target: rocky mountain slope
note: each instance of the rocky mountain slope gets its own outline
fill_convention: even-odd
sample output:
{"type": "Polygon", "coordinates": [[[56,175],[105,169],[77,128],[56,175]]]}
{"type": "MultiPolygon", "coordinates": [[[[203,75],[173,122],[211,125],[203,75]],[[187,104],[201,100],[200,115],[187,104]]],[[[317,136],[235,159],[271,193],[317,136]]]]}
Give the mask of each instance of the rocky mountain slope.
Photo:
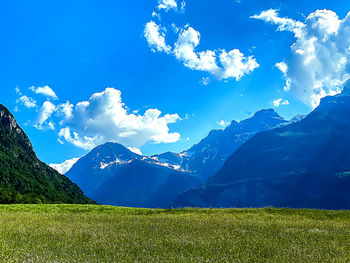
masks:
{"type": "Polygon", "coordinates": [[[259,111],[249,118],[240,122],[232,121],[230,125],[223,130],[214,130],[210,132],[208,136],[199,143],[195,145],[188,150],[179,155],[182,157],[180,169],[188,171],[196,175],[203,180],[205,180],[216,173],[222,166],[228,157],[233,153],[245,142],[259,132],[271,129],[289,124],[290,122],[285,120],[272,109],[267,109],[259,111]]]}
{"type": "Polygon", "coordinates": [[[350,209],[350,112],[350,98],[349,85],[347,85],[342,94],[332,97],[327,97],[323,99],[319,107],[299,122],[283,127],[260,133],[245,143],[232,155],[228,159],[220,171],[199,188],[190,190],[178,196],[173,205],[177,207],[188,206],[215,207],[258,207],[269,206],[303,208],[350,209]]]}
{"type": "Polygon", "coordinates": [[[13,116],[6,107],[0,104],[0,203],[36,203],[45,202],[52,203],[56,202],[67,203],[93,203],[93,201],[86,197],[77,185],[73,183],[65,176],[60,174],[39,160],[34,152],[31,144],[27,136],[19,126],[13,116]]]}

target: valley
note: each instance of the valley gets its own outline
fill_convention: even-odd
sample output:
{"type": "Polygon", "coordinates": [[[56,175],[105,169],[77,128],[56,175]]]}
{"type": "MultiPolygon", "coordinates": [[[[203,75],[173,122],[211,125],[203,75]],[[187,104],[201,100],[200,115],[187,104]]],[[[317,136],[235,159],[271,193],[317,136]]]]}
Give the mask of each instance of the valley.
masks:
{"type": "Polygon", "coordinates": [[[177,210],[143,209],[87,205],[0,205],[0,262],[192,262],[316,262],[348,262],[350,258],[350,211],[299,210],[267,208],[263,209],[181,209],[177,210]]]}

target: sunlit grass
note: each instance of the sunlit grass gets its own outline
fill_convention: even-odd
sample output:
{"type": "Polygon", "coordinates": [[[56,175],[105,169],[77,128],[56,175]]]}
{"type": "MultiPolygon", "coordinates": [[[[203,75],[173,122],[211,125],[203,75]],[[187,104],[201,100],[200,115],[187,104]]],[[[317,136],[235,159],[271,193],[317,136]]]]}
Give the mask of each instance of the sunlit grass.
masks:
{"type": "Polygon", "coordinates": [[[106,206],[60,205],[0,205],[0,262],[165,262],[329,262],[350,262],[350,212],[342,211],[296,210],[280,209],[212,209],[153,210],[147,209],[119,208],[106,206]]]}

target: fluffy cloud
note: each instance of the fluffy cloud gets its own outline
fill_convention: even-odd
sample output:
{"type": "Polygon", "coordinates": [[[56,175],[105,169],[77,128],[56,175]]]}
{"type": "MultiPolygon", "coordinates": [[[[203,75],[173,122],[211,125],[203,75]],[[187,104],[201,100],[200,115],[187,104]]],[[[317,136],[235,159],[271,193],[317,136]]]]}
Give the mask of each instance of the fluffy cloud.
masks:
{"type": "MultiPolygon", "coordinates": [[[[45,101],[41,107],[38,113],[37,121],[35,125],[38,129],[42,129],[45,128],[44,125],[45,123],[51,116],[56,110],[56,106],[52,103],[49,101],[45,101]]],[[[47,125],[48,125],[47,128],[54,129],[54,125],[53,122],[48,122],[47,125]]]]}
{"type": "Polygon", "coordinates": [[[158,7],[156,7],[160,10],[164,9],[165,11],[169,11],[171,9],[177,10],[177,4],[176,0],[158,0],[158,7]]]}
{"type": "Polygon", "coordinates": [[[253,56],[246,57],[237,48],[230,51],[222,50],[215,50],[197,51],[197,48],[200,43],[200,33],[190,26],[183,29],[177,28],[178,38],[172,47],[165,42],[165,31],[160,32],[160,26],[153,21],[151,21],[145,25],[145,36],[149,45],[153,51],[165,52],[169,54],[172,54],[187,67],[193,70],[201,71],[210,73],[216,78],[220,80],[233,78],[237,80],[256,69],[259,65],[253,56]]]}
{"type": "Polygon", "coordinates": [[[278,69],[282,72],[284,77],[285,77],[286,83],[285,81],[285,85],[283,89],[285,91],[289,91],[291,87],[291,80],[288,76],[287,74],[288,72],[288,65],[284,62],[278,62],[280,63],[276,63],[275,66],[278,69]]]}
{"type": "MultiPolygon", "coordinates": [[[[36,100],[31,97],[22,94],[21,90],[18,88],[15,89],[16,93],[19,96],[15,104],[23,104],[27,108],[36,108],[37,113],[37,117],[34,123],[34,127],[38,129],[55,129],[55,123],[51,119],[53,115],[63,119],[60,123],[65,119],[70,118],[72,114],[74,105],[72,105],[69,101],[56,105],[48,99],[58,99],[55,93],[52,89],[47,86],[35,88],[33,86],[28,89],[39,95],[43,95],[46,97],[44,101],[41,96],[37,96],[37,99],[42,100],[43,102],[42,106],[38,109],[38,104],[36,100]]],[[[19,110],[17,105],[16,105],[15,110],[19,110]]]]}
{"type": "Polygon", "coordinates": [[[165,114],[163,117],[161,112],[157,109],[149,109],[143,114],[128,113],[127,108],[122,101],[121,92],[113,88],[107,88],[102,92],[93,94],[88,101],[82,101],[73,106],[67,102],[64,107],[61,104],[62,112],[67,112],[70,114],[64,114],[60,122],[61,128],[59,132],[59,137],[61,142],[67,141],[78,147],[88,150],[104,142],[113,141],[121,143],[128,147],[140,147],[147,142],[158,143],[170,143],[177,142],[180,138],[180,133],[170,133],[168,124],[174,123],[180,120],[179,114],[165,114]]]}
{"type": "Polygon", "coordinates": [[[289,101],[288,100],[284,100],[281,98],[274,100],[273,103],[274,107],[278,107],[282,105],[289,105],[289,101]]]}
{"type": "Polygon", "coordinates": [[[286,67],[281,64],[276,65],[283,73],[286,80],[286,86],[284,90],[289,90],[310,106],[314,108],[318,106],[321,98],[330,95],[334,95],[340,93],[344,84],[350,77],[349,71],[350,67],[350,12],[344,19],[340,19],[334,11],[326,10],[318,10],[308,15],[304,22],[293,20],[294,19],[280,17],[276,10],[268,10],[251,17],[276,25],[278,31],[288,31],[294,33],[295,41],[291,47],[292,54],[289,59],[285,61],[286,67]]]}
{"type": "Polygon", "coordinates": [[[288,69],[288,65],[284,62],[280,62],[275,64],[276,68],[278,68],[283,74],[287,74],[288,69]]]}
{"type": "Polygon", "coordinates": [[[26,108],[35,108],[37,107],[36,102],[33,98],[23,95],[22,97],[21,95],[17,101],[18,104],[19,102],[23,104],[26,108]]]}
{"type": "Polygon", "coordinates": [[[183,61],[184,65],[189,68],[195,70],[206,71],[214,73],[219,69],[216,63],[216,56],[215,52],[210,50],[197,53],[194,49],[199,45],[200,41],[200,33],[192,28],[191,26],[186,29],[181,31],[177,41],[174,46],[174,53],[177,59],[183,61]]]}
{"type": "Polygon", "coordinates": [[[178,114],[166,114],[165,113],[164,118],[168,124],[172,123],[176,123],[177,121],[181,120],[181,119],[178,114]]]}
{"type": "Polygon", "coordinates": [[[255,59],[251,56],[246,58],[238,49],[234,49],[228,52],[224,50],[216,51],[209,50],[205,51],[197,52],[196,49],[200,42],[200,33],[190,26],[186,29],[181,30],[177,41],[174,46],[174,53],[177,59],[183,62],[185,66],[193,70],[204,71],[210,73],[219,79],[225,79],[234,78],[238,80],[244,75],[249,73],[259,66],[255,59]],[[220,64],[217,63],[218,60],[220,64]]]}
{"type": "Polygon", "coordinates": [[[62,174],[64,174],[68,172],[71,168],[80,158],[72,158],[74,159],[66,160],[65,162],[58,164],[50,164],[49,166],[57,171],[62,174]]]}
{"type": "Polygon", "coordinates": [[[75,147],[81,148],[86,150],[90,150],[99,144],[103,144],[103,137],[99,136],[90,137],[86,136],[80,137],[79,133],[73,131],[72,133],[71,128],[68,127],[60,129],[58,136],[59,136],[59,142],[63,144],[64,144],[63,138],[66,142],[73,144],[75,147]]]}
{"type": "Polygon", "coordinates": [[[37,88],[33,86],[32,87],[28,88],[32,91],[37,94],[40,94],[52,99],[57,100],[58,98],[54,91],[48,86],[38,87],[37,88]]]}
{"type": "Polygon", "coordinates": [[[146,24],[144,31],[144,37],[146,38],[149,45],[155,53],[156,50],[160,52],[164,51],[165,53],[169,53],[171,52],[171,48],[170,46],[166,44],[165,37],[165,30],[158,25],[153,21],[151,21],[146,24]]]}
{"type": "MultiPolygon", "coordinates": [[[[166,28],[159,25],[152,20],[145,25],[144,32],[144,36],[153,52],[164,52],[173,55],[187,67],[193,70],[206,72],[212,74],[216,79],[223,80],[232,79],[240,80],[244,75],[248,74],[258,67],[259,65],[253,56],[246,57],[240,50],[236,49],[229,51],[223,49],[219,50],[210,50],[198,51],[197,49],[200,43],[200,32],[187,25],[185,28],[179,28],[174,23],[170,24],[174,32],[177,36],[177,40],[171,45],[168,44],[166,40],[166,28]]],[[[171,9],[178,11],[178,5],[176,0],[158,0],[158,10],[164,10],[168,12],[171,9]]],[[[180,10],[181,12],[185,12],[186,2],[182,0],[180,10]]],[[[160,20],[160,14],[154,11],[151,16],[156,17],[160,20]]],[[[206,80],[203,84],[208,83],[206,80]]]]}
{"type": "Polygon", "coordinates": [[[224,51],[226,50],[221,51],[220,60],[222,67],[217,74],[219,79],[225,79],[234,78],[239,81],[244,75],[248,74],[258,67],[260,67],[253,56],[245,57],[243,53],[241,53],[239,49],[235,49],[228,52],[224,51]]]}
{"type": "Polygon", "coordinates": [[[305,25],[301,22],[288,18],[283,18],[279,17],[277,10],[271,9],[270,10],[264,11],[262,12],[258,15],[251,16],[251,18],[262,20],[273,24],[278,25],[278,26],[277,30],[282,31],[289,31],[293,32],[297,35],[301,35],[302,33],[302,29],[303,29],[305,25]]]}
{"type": "Polygon", "coordinates": [[[65,101],[67,102],[58,105],[57,110],[57,115],[60,117],[64,117],[62,118],[67,119],[71,117],[73,112],[73,107],[75,106],[68,101],[65,101]]]}

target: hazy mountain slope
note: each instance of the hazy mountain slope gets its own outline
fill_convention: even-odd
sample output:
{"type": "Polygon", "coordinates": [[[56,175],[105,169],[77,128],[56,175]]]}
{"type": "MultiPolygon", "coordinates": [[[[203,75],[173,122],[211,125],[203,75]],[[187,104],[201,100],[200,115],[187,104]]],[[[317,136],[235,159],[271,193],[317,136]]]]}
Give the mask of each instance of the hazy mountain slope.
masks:
{"type": "Polygon", "coordinates": [[[119,144],[115,143],[107,143],[102,145],[98,146],[91,151],[85,156],[79,159],[73,166],[66,174],[72,181],[79,185],[86,195],[90,196],[103,182],[113,175],[113,170],[117,166],[122,166],[134,159],[142,158],[142,157],[132,152],[125,147],[119,144]]]}
{"type": "Polygon", "coordinates": [[[180,193],[198,185],[198,182],[195,177],[188,175],[176,170],[139,160],[133,160],[130,164],[123,166],[118,169],[114,170],[113,175],[102,184],[91,196],[95,200],[99,203],[103,204],[133,207],[162,208],[168,207],[171,201],[180,193]]]}
{"type": "Polygon", "coordinates": [[[93,201],[87,198],[76,184],[73,184],[67,177],[60,174],[39,160],[34,152],[31,144],[27,136],[18,125],[12,114],[2,105],[0,105],[0,203],[47,202],[80,203],[92,203],[93,201]]]}
{"type": "Polygon", "coordinates": [[[260,206],[277,206],[321,208],[350,208],[350,151],[350,98],[347,88],[343,94],[323,99],[320,106],[304,119],[293,124],[258,134],[244,144],[227,160],[221,170],[206,182],[201,188],[193,189],[179,196],[174,203],[175,206],[241,207],[260,206]]]}
{"type": "Polygon", "coordinates": [[[102,204],[139,207],[167,207],[172,200],[179,194],[195,186],[199,185],[199,181],[195,177],[188,173],[178,170],[178,166],[172,164],[171,160],[168,162],[163,162],[165,157],[166,159],[177,158],[171,153],[166,153],[157,157],[147,157],[138,155],[132,152],[122,145],[115,143],[107,143],[97,147],[78,161],[66,175],[81,187],[85,194],[102,204]]]}
{"type": "Polygon", "coordinates": [[[154,159],[162,162],[171,164],[179,167],[180,169],[181,167],[182,159],[181,155],[176,153],[170,152],[160,154],[151,156],[151,158],[156,158],[154,159]]]}
{"type": "Polygon", "coordinates": [[[115,143],[107,143],[97,147],[77,162],[66,175],[74,182],[80,186],[86,195],[103,204],[128,205],[134,206],[161,207],[170,205],[166,201],[172,201],[169,197],[175,198],[176,194],[183,192],[200,183],[220,169],[225,160],[243,143],[259,131],[285,125],[289,123],[272,110],[263,110],[258,112],[251,118],[238,123],[233,121],[230,126],[223,130],[213,130],[207,137],[187,151],[180,154],[169,152],[148,157],[135,154],[122,145],[115,143]],[[150,185],[145,182],[145,178],[147,179],[150,185]]]}

